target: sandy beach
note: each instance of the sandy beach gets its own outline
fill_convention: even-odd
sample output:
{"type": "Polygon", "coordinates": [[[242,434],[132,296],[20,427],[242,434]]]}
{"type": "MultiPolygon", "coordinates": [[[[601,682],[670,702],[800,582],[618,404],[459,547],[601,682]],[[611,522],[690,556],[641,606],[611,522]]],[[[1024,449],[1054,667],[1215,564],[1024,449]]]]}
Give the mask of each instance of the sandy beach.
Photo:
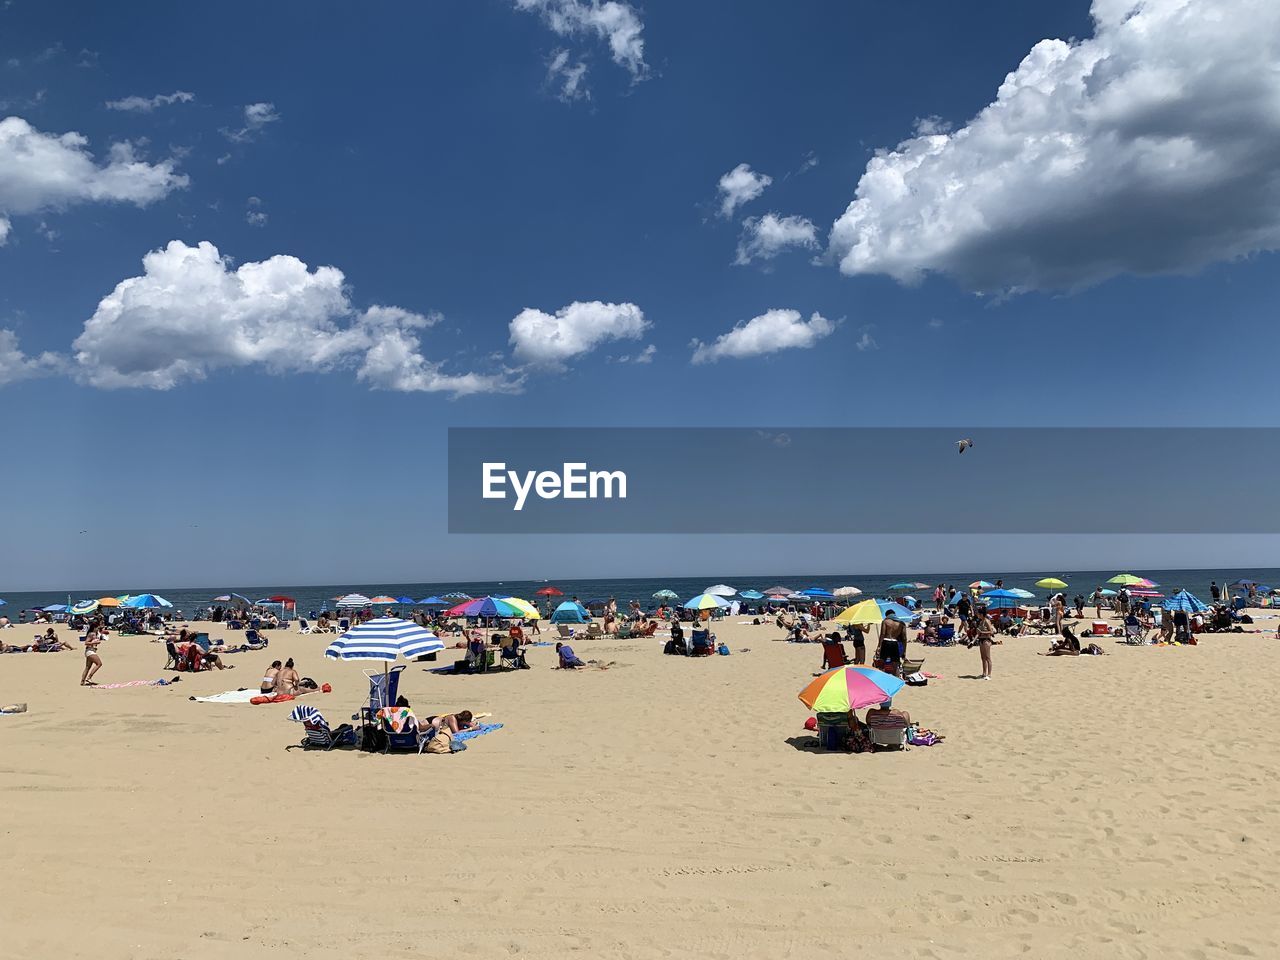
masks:
{"type": "MultiPolygon", "coordinates": [[[[1109,656],[1044,659],[1047,638],[1016,638],[996,648],[994,681],[973,683],[979,655],[962,647],[927,650],[925,669],[940,677],[897,697],[919,722],[947,735],[946,743],[901,754],[846,755],[810,753],[798,691],[822,665],[819,646],[777,642],[778,628],[728,622],[716,628],[734,655],[693,660],[661,656],[661,641],[578,641],[582,657],[615,662],[611,670],[556,671],[552,647],[530,650],[531,671],[447,677],[410,664],[401,687],[420,715],[466,707],[506,724],[453,757],[286,751],[302,730],[285,719],[291,705],[216,705],[187,698],[256,684],[269,660],[292,654],[303,672],[335,688],[307,699],[335,722],[348,718],[367,692],[360,664],[323,661],[324,637],[272,632],[270,650],[225,657],[235,670],[186,675],[172,687],[79,688],[80,653],[0,657],[0,701],[28,701],[28,714],[2,717],[5,874],[10,881],[0,909],[8,956],[77,958],[412,957],[759,957],[798,956],[1106,958],[1276,956],[1280,951],[1273,896],[1280,879],[1280,815],[1271,798],[1280,749],[1270,735],[1280,717],[1270,680],[1280,671],[1275,619],[1259,618],[1259,633],[1208,636],[1199,647],[1128,647],[1104,640],[1109,656]]],[[[140,637],[111,638],[103,647],[102,683],[163,677],[164,646],[140,637]]],[[[32,630],[5,630],[10,643],[32,630]]]]}

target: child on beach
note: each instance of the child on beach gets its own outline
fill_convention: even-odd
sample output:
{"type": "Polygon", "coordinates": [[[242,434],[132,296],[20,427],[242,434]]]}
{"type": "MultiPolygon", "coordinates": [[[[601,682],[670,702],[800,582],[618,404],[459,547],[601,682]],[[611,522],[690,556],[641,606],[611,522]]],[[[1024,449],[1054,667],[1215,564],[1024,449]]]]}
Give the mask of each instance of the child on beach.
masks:
{"type": "Polygon", "coordinates": [[[102,638],[96,631],[90,631],[85,638],[85,664],[80,683],[84,686],[96,685],[92,679],[98,670],[102,667],[103,663],[98,651],[102,638]]]}

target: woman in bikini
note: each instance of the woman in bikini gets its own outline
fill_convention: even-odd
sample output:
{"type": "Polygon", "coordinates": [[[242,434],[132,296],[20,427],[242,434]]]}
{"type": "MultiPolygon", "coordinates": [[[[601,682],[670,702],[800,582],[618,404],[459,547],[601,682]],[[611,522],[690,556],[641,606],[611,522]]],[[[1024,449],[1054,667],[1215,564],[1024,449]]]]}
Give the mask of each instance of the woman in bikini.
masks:
{"type": "Polygon", "coordinates": [[[979,608],[976,630],[982,668],[981,679],[990,680],[992,671],[992,647],[996,631],[988,613],[985,608],[979,608]]]}
{"type": "Polygon", "coordinates": [[[296,695],[298,690],[298,684],[301,678],[295,668],[294,659],[288,658],[282,669],[277,672],[276,692],[288,695],[296,695]]]}
{"type": "Polygon", "coordinates": [[[91,679],[101,667],[103,663],[98,652],[98,648],[101,641],[101,635],[91,630],[85,637],[85,664],[81,680],[81,685],[96,685],[91,679]]]}
{"type": "Polygon", "coordinates": [[[265,672],[260,685],[260,693],[268,696],[272,695],[276,692],[282,667],[281,661],[275,660],[265,672]]]}

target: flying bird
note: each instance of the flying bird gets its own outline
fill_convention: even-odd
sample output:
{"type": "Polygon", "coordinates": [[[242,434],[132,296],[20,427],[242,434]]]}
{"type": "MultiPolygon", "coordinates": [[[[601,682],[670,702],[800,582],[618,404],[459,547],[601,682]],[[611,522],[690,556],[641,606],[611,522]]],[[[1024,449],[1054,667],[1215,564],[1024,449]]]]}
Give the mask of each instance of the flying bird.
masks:
{"type": "Polygon", "coordinates": [[[967,438],[956,441],[956,444],[958,448],[958,453],[963,454],[966,449],[970,448],[974,445],[972,439],[967,438]]]}

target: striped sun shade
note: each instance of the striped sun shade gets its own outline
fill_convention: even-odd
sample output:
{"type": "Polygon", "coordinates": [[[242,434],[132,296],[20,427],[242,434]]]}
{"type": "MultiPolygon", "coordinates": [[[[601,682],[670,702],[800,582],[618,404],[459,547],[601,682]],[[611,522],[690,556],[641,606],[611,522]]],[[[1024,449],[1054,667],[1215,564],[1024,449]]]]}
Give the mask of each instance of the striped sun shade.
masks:
{"type": "Polygon", "coordinates": [[[352,628],[333,641],[325,651],[325,656],[331,659],[356,660],[394,660],[401,656],[409,659],[444,650],[444,643],[432,633],[412,622],[396,618],[376,618],[352,628]]]}
{"type": "Polygon", "coordinates": [[[336,605],[340,608],[362,608],[370,605],[372,601],[366,596],[356,593],[351,593],[341,597],[336,601],[336,605]]]}

